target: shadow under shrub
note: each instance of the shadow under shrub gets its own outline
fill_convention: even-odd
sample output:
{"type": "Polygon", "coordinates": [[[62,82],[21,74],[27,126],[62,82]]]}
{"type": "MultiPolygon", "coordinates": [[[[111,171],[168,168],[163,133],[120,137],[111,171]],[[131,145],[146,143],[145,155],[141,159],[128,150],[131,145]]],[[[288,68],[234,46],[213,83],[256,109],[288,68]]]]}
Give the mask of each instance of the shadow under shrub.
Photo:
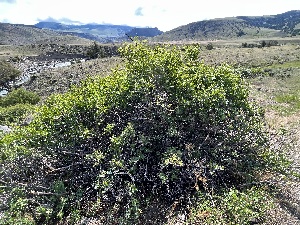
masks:
{"type": "Polygon", "coordinates": [[[268,161],[268,139],[263,127],[263,113],[257,106],[248,100],[248,91],[240,75],[232,68],[226,65],[211,67],[198,61],[199,51],[197,46],[185,47],[184,51],[174,48],[158,46],[151,47],[139,42],[123,46],[119,51],[126,61],[124,68],[116,68],[110,77],[89,79],[78,88],[74,88],[66,94],[53,96],[40,107],[31,124],[3,137],[0,142],[2,156],[1,171],[2,192],[7,196],[5,204],[9,209],[10,189],[21,186],[28,208],[22,213],[37,223],[49,222],[54,223],[64,218],[97,217],[108,223],[137,224],[144,208],[153,200],[170,204],[182,198],[182,204],[189,204],[189,200],[195,192],[211,193],[220,189],[234,187],[255,181],[258,173],[265,169],[272,170],[271,165],[268,161]]]}

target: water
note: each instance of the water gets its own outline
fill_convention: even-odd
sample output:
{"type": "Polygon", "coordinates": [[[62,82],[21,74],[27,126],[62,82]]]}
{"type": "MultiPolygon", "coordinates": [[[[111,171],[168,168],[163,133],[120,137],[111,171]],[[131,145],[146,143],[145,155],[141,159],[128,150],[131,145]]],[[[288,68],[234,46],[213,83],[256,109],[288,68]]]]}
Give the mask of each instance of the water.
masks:
{"type": "MultiPolygon", "coordinates": [[[[10,82],[9,84],[12,88],[15,85],[19,86],[20,85],[24,83],[29,81],[30,80],[30,76],[28,75],[24,75],[22,76],[17,80],[14,82],[10,82]]],[[[0,96],[2,96],[2,97],[7,95],[8,93],[8,91],[7,90],[3,90],[1,91],[0,92],[0,96]]]]}
{"type": "Polygon", "coordinates": [[[0,133],[1,131],[5,133],[13,131],[11,129],[11,128],[5,125],[0,125],[0,133]]]}
{"type": "MultiPolygon", "coordinates": [[[[8,85],[12,86],[16,85],[17,86],[22,85],[24,83],[29,81],[31,77],[32,74],[37,73],[38,73],[36,69],[35,71],[30,73],[24,72],[22,76],[17,80],[14,82],[12,82],[8,85]]],[[[70,61],[65,61],[67,62],[62,62],[51,65],[48,67],[46,68],[59,68],[69,66],[72,64],[70,61]]],[[[1,91],[0,92],[0,96],[4,96],[8,94],[8,92],[7,90],[3,90],[1,91]]],[[[46,67],[42,68],[45,69],[45,68],[46,67]]]]}
{"type": "Polygon", "coordinates": [[[31,76],[29,75],[25,75],[21,76],[16,82],[15,81],[13,85],[17,85],[18,86],[24,83],[29,81],[31,76]]]}
{"type": "Polygon", "coordinates": [[[7,95],[8,91],[7,90],[3,90],[1,91],[0,92],[0,96],[4,96],[7,95]]]}
{"type": "Polygon", "coordinates": [[[55,64],[55,68],[65,67],[66,66],[70,66],[71,64],[71,62],[67,61],[68,62],[64,62],[55,64]]]}

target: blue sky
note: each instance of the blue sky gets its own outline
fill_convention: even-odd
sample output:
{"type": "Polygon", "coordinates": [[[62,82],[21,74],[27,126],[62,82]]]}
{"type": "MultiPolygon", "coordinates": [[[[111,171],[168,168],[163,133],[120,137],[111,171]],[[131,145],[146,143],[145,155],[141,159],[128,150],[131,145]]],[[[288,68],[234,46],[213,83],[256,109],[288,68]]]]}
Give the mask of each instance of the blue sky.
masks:
{"type": "Polygon", "coordinates": [[[90,23],[126,25],[144,27],[157,27],[163,31],[167,31],[182,25],[203,20],[209,19],[238,16],[252,16],[273,15],[292,10],[300,10],[300,0],[209,0],[204,1],[198,0],[175,0],[171,1],[161,0],[69,0],[0,0],[0,22],[28,24],[32,25],[38,22],[47,20],[58,21],[66,23],[90,23]]]}

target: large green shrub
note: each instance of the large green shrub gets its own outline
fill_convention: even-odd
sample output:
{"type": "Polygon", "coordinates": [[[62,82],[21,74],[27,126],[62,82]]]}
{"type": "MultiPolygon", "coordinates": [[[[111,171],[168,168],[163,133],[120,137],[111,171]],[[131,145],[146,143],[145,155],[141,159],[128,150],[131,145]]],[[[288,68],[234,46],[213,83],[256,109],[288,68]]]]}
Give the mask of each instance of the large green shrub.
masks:
{"type": "MultiPolygon", "coordinates": [[[[23,215],[30,215],[39,223],[50,221],[54,222],[62,218],[76,218],[80,215],[101,217],[103,211],[108,223],[113,217],[114,222],[122,224],[120,217],[132,224],[138,223],[141,208],[153,200],[171,204],[178,200],[187,205],[194,192],[213,193],[219,190],[244,184],[255,180],[258,172],[262,172],[270,163],[266,160],[267,152],[267,139],[263,129],[262,111],[248,100],[248,91],[241,78],[228,64],[213,68],[198,61],[199,47],[191,46],[182,48],[157,46],[151,47],[139,42],[122,46],[120,52],[125,60],[125,65],[113,71],[111,76],[87,80],[79,88],[75,88],[63,95],[54,95],[40,108],[33,122],[28,126],[7,135],[0,142],[2,159],[1,180],[6,182],[6,187],[1,191],[8,196],[12,188],[20,187],[29,210],[22,210],[23,215]]],[[[7,205],[13,200],[12,196],[7,198],[7,205]]]]}

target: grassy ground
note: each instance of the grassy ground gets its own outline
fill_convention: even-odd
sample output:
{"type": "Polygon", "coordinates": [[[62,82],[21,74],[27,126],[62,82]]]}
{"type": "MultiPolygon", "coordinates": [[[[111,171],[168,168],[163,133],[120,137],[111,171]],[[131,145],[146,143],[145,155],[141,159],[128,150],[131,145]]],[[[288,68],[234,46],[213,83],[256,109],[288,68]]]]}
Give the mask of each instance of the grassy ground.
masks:
{"type": "MultiPolygon", "coordinates": [[[[300,145],[300,61],[297,59],[300,55],[300,51],[297,46],[294,50],[292,46],[277,47],[278,56],[283,58],[283,62],[274,62],[268,66],[264,64],[260,66],[273,71],[272,76],[259,77],[248,80],[250,85],[251,94],[252,98],[260,104],[265,110],[265,116],[269,132],[272,138],[272,148],[276,151],[280,151],[285,152],[287,156],[292,162],[291,169],[299,173],[300,155],[299,149],[300,145]]],[[[299,180],[278,177],[272,178],[278,189],[275,199],[275,208],[269,212],[269,221],[265,224],[300,224],[300,185],[299,180]]],[[[271,57],[275,58],[271,49],[271,57]]]]}
{"type": "Polygon", "coordinates": [[[73,53],[75,52],[81,54],[85,51],[86,51],[86,46],[88,46],[92,44],[91,40],[90,42],[86,41],[85,43],[75,40],[70,39],[66,39],[66,40],[61,39],[55,41],[51,40],[40,43],[35,44],[21,45],[0,45],[0,60],[6,60],[12,58],[17,59],[21,59],[27,56],[36,56],[42,54],[47,54],[47,52],[59,52],[67,54],[68,53],[73,53]]]}
{"type": "Polygon", "coordinates": [[[67,91],[72,85],[76,85],[80,84],[80,81],[90,76],[101,75],[103,76],[108,75],[112,68],[121,62],[121,58],[113,57],[109,58],[91,60],[84,62],[80,63],[76,63],[68,67],[65,67],[53,69],[36,74],[35,79],[28,83],[22,84],[26,89],[37,93],[44,99],[53,93],[63,93],[67,91]]]}

